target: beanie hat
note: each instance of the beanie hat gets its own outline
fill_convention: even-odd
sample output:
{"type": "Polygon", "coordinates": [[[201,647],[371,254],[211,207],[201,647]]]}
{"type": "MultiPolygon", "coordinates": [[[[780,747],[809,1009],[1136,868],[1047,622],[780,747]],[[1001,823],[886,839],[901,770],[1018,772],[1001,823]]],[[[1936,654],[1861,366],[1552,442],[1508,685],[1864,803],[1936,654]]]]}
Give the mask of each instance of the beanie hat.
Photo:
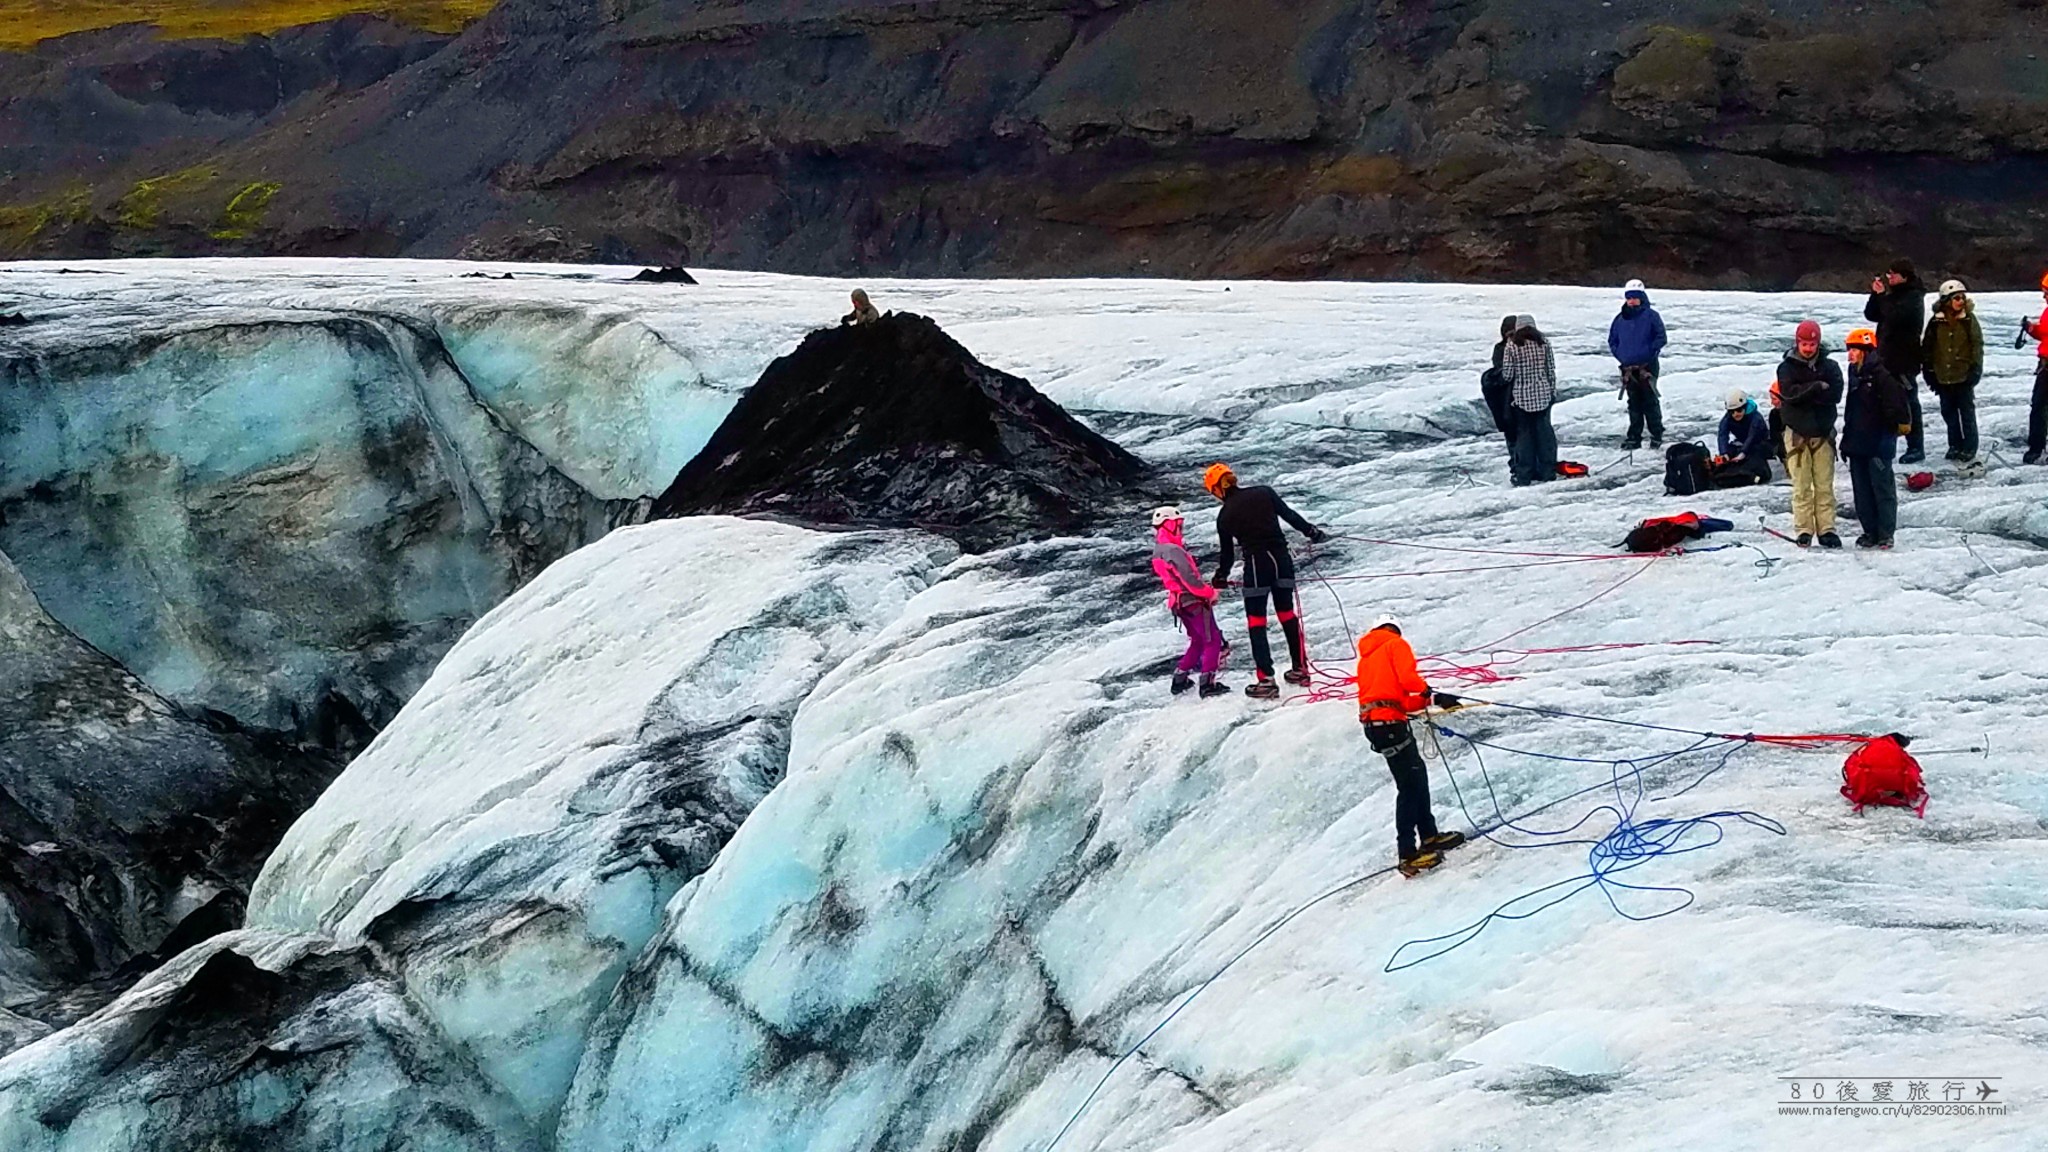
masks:
{"type": "Polygon", "coordinates": [[[1800,321],[1795,330],[1795,339],[1801,341],[1809,341],[1818,342],[1821,338],[1821,328],[1816,321],[1808,319],[1800,321]]]}

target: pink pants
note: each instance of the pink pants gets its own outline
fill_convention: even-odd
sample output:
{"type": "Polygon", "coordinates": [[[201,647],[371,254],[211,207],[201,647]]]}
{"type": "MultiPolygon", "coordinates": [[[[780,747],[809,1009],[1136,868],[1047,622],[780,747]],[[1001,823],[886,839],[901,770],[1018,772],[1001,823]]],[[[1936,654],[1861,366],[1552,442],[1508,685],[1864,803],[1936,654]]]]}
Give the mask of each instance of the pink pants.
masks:
{"type": "Polygon", "coordinates": [[[1213,676],[1219,668],[1223,645],[1222,634],[1211,605],[1197,601],[1191,601],[1175,613],[1189,637],[1189,645],[1176,669],[1181,672],[1193,672],[1198,669],[1203,676],[1213,676]]]}

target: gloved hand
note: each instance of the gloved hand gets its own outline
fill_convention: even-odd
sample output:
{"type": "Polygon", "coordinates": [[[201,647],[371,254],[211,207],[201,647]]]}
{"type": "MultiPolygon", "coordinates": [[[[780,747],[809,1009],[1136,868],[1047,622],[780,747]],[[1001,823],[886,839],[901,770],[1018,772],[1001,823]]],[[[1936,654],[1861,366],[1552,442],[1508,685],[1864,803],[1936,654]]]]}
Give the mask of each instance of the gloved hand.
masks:
{"type": "Polygon", "coordinates": [[[1910,435],[1912,428],[1911,422],[1903,423],[1896,426],[1898,434],[1903,436],[1910,435]]]}
{"type": "Polygon", "coordinates": [[[1446,710],[1454,709],[1462,706],[1463,702],[1460,698],[1452,694],[1443,692],[1434,692],[1431,698],[1432,703],[1435,707],[1446,710]]]}
{"type": "Polygon", "coordinates": [[[1312,525],[1307,537],[1310,542],[1318,544],[1326,542],[1329,538],[1329,534],[1326,530],[1319,526],[1312,525]]]}
{"type": "Polygon", "coordinates": [[[1209,582],[1214,589],[1221,589],[1228,586],[1227,572],[1218,571],[1211,578],[1209,582]]]}

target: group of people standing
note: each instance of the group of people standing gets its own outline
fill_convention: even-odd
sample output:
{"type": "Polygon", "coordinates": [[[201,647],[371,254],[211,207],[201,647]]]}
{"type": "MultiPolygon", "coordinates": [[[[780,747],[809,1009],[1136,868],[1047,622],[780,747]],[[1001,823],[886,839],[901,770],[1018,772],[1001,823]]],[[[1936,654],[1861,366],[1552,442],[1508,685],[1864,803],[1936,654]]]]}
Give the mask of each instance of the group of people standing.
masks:
{"type": "MultiPolygon", "coordinates": [[[[1923,378],[1935,394],[1947,433],[1947,457],[1966,475],[1982,475],[1975,395],[1984,367],[1984,334],[1966,285],[1952,278],[1930,296],[1911,261],[1901,258],[1873,280],[1863,316],[1875,326],[1853,330],[1846,341],[1847,373],[1821,349],[1819,324],[1803,321],[1770,389],[1768,416],[1743,389],[1728,393],[1710,468],[1712,485],[1724,488],[1770,483],[1772,458],[1781,459],[1792,479],[1795,538],[1803,546],[1841,547],[1834,525],[1833,476],[1837,456],[1847,463],[1863,532],[1856,543],[1865,548],[1891,548],[1896,525],[1897,498],[1893,462],[1911,466],[1925,459],[1924,415],[1918,388],[1923,378]]],[[[1558,393],[1554,352],[1531,315],[1504,317],[1491,368],[1482,376],[1481,393],[1509,448],[1511,481],[1519,486],[1557,478],[1556,440],[1551,414],[1558,393]]],[[[1641,280],[1630,280],[1607,336],[1629,415],[1623,450],[1661,446],[1665,431],[1657,378],[1669,335],[1641,280]]],[[[2030,409],[2025,464],[2041,463],[2048,445],[2048,308],[2038,320],[2023,320],[2020,341],[2032,338],[2042,347],[2030,409]]]]}
{"type": "MultiPolygon", "coordinates": [[[[1833,487],[1836,457],[1847,461],[1865,548],[1891,547],[1898,501],[1892,462],[1915,464],[1925,455],[1917,382],[1924,376],[1936,394],[1948,433],[1948,457],[1968,468],[1980,451],[1973,393],[1983,372],[1984,336],[1966,287],[1954,279],[1941,284],[1931,315],[1911,262],[1900,260],[1874,281],[1864,314],[1876,327],[1854,329],[1845,337],[1847,372],[1828,355],[1819,322],[1803,319],[1769,389],[1769,416],[1740,388],[1727,394],[1711,476],[1719,488],[1770,482],[1772,457],[1783,459],[1791,478],[1797,544],[1839,548],[1833,487]]],[[[1290,666],[1279,678],[1305,686],[1311,678],[1295,600],[1296,574],[1282,524],[1317,543],[1329,538],[1266,486],[1243,486],[1229,465],[1209,466],[1202,486],[1218,503],[1219,560],[1214,575],[1205,581],[1186,545],[1184,517],[1178,506],[1155,508],[1153,567],[1190,642],[1173,672],[1170,691],[1212,697],[1230,692],[1217,678],[1226,645],[1214,608],[1242,550],[1244,607],[1256,676],[1245,695],[1268,699],[1280,695],[1268,633],[1269,605],[1285,639],[1290,666]]],[[[1383,615],[1358,642],[1355,677],[1360,721],[1371,746],[1385,759],[1396,785],[1397,868],[1410,877],[1435,866],[1466,837],[1439,830],[1432,815],[1427,772],[1409,720],[1424,709],[1461,707],[1458,697],[1430,690],[1395,617],[1383,615]]],[[[1557,478],[1557,446],[1550,413],[1558,394],[1554,352],[1532,316],[1505,317],[1481,391],[1510,452],[1513,481],[1519,486],[1557,478]]],[[[1661,446],[1664,430],[1657,376],[1668,333],[1640,281],[1630,281],[1608,335],[1630,416],[1624,447],[1661,446]]],[[[2039,464],[2048,440],[2048,307],[2037,320],[2023,320],[2021,338],[2040,343],[2024,461],[2039,464]]],[[[860,299],[848,323],[862,323],[860,299]]]]}

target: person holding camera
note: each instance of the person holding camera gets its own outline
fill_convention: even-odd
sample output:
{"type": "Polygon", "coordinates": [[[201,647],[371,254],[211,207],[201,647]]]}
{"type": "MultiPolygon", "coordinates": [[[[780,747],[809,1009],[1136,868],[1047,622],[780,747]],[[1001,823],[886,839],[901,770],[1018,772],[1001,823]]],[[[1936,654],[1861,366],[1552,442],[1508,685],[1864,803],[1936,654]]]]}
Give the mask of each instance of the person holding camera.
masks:
{"type": "Polygon", "coordinates": [[[1864,316],[1875,324],[1878,354],[1885,366],[1910,392],[1911,429],[1906,438],[1906,449],[1897,462],[1908,465],[1924,460],[1924,436],[1922,406],[1918,394],[1918,382],[1922,373],[1922,333],[1927,314],[1926,289],[1910,259],[1900,258],[1872,281],[1864,316]]]}

